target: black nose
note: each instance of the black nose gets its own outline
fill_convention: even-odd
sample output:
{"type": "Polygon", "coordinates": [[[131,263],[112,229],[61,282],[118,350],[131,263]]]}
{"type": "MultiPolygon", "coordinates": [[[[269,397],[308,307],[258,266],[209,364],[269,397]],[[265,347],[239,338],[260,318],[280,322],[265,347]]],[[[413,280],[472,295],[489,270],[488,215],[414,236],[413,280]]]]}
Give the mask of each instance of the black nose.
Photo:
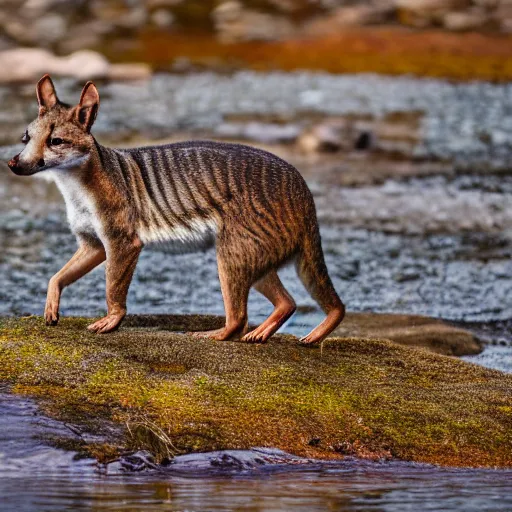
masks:
{"type": "Polygon", "coordinates": [[[41,167],[42,167],[46,164],[45,163],[44,159],[41,158],[38,162],[38,166],[41,167]]]}
{"type": "Polygon", "coordinates": [[[19,161],[19,155],[17,155],[13,157],[8,163],[9,168],[14,171],[19,170],[19,165],[18,167],[19,161]]]}

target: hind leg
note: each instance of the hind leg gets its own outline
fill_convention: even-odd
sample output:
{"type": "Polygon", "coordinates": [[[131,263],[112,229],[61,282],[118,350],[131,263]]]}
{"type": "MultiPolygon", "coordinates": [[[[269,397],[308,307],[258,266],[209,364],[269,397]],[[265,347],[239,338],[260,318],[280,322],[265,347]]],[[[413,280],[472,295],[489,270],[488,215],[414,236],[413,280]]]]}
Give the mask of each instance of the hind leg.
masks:
{"type": "MultiPolygon", "coordinates": [[[[250,269],[242,264],[232,263],[229,252],[219,248],[217,258],[220,284],[224,303],[226,319],[226,323],[223,328],[211,331],[196,332],[190,333],[192,336],[208,338],[220,341],[238,339],[246,333],[248,328],[247,313],[247,304],[249,291],[252,283],[250,276],[250,269]]],[[[238,258],[234,258],[235,263],[238,258]]]]}
{"type": "Polygon", "coordinates": [[[276,271],[272,270],[254,284],[254,288],[268,299],[273,304],[275,308],[271,315],[258,327],[244,336],[241,341],[252,343],[264,343],[283,325],[286,320],[292,316],[296,309],[296,305],[293,299],[284,287],[276,271]]]}
{"type": "Polygon", "coordinates": [[[304,285],[313,298],[327,315],[325,319],[305,337],[301,338],[300,342],[305,345],[315,345],[323,341],[339,324],[343,320],[345,313],[345,307],[334,289],[330,278],[328,274],[320,244],[319,234],[318,239],[314,240],[315,251],[302,252],[298,257],[296,263],[298,274],[304,285]]]}

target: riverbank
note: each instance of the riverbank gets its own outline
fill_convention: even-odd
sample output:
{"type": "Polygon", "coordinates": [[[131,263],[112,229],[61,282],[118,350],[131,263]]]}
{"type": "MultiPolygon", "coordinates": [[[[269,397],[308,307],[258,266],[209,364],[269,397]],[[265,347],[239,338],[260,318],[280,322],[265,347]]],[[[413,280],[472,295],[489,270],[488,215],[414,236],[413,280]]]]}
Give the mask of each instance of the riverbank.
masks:
{"type": "MultiPolygon", "coordinates": [[[[298,346],[295,338],[288,335],[276,335],[269,344],[261,346],[200,340],[154,327],[126,327],[111,336],[94,336],[85,330],[88,319],[64,319],[55,330],[44,327],[40,318],[2,319],[0,379],[13,382],[13,391],[38,398],[45,414],[111,438],[106,442],[80,447],[104,461],[117,455],[120,449],[147,449],[161,461],[181,453],[262,446],[276,447],[299,456],[328,459],[352,455],[370,459],[393,458],[455,466],[510,466],[512,462],[512,441],[509,428],[512,405],[512,376],[447,357],[405,347],[383,340],[355,338],[330,339],[321,349],[311,350],[298,346]]],[[[185,316],[176,329],[205,329],[218,319],[185,316]]]]}

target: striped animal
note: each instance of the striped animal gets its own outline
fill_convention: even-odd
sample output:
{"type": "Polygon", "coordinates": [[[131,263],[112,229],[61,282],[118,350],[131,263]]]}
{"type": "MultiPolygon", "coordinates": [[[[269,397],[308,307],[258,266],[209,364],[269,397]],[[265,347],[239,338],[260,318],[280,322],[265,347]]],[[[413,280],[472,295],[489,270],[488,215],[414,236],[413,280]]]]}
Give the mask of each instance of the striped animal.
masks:
{"type": "Polygon", "coordinates": [[[47,325],[56,325],[59,318],[59,304],[62,290],[106,260],[106,290],[108,314],[88,327],[93,332],[106,333],[117,329],[126,314],[126,297],[141,249],[148,244],[163,242],[178,244],[189,250],[215,245],[226,316],[225,326],[221,329],[195,334],[219,340],[238,339],[248,342],[266,342],[295,311],[295,303],[280,281],[276,270],[288,262],[294,261],[299,275],[305,286],[327,315],[323,322],[301,340],[305,344],[315,344],[324,339],[343,319],[344,307],[330,280],[324,260],[313,198],[304,180],[294,167],[271,153],[243,145],[203,141],[195,141],[131,149],[113,149],[101,146],[90,133],[99,108],[99,93],[91,81],[84,86],[78,105],[72,107],[59,101],[51,78],[46,74],[38,83],[36,89],[40,114],[28,127],[22,138],[25,148],[8,163],[14,174],[27,176],[44,171],[51,173],[65,200],[70,225],[80,247],[70,260],[49,282],[45,318],[47,325]],[[274,305],[273,313],[259,326],[248,333],[247,299],[252,286],[274,305]]]}

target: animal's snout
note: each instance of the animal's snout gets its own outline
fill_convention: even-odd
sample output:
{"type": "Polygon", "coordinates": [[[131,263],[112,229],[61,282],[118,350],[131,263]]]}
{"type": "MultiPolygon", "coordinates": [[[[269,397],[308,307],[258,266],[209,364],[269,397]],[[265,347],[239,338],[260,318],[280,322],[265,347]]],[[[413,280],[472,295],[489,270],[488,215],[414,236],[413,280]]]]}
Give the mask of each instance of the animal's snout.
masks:
{"type": "Polygon", "coordinates": [[[19,159],[19,155],[15,155],[8,163],[9,168],[17,175],[23,175],[24,171],[20,163],[19,159]]]}
{"type": "Polygon", "coordinates": [[[9,168],[14,171],[15,170],[19,168],[19,155],[17,155],[13,157],[8,163],[9,168]]]}

